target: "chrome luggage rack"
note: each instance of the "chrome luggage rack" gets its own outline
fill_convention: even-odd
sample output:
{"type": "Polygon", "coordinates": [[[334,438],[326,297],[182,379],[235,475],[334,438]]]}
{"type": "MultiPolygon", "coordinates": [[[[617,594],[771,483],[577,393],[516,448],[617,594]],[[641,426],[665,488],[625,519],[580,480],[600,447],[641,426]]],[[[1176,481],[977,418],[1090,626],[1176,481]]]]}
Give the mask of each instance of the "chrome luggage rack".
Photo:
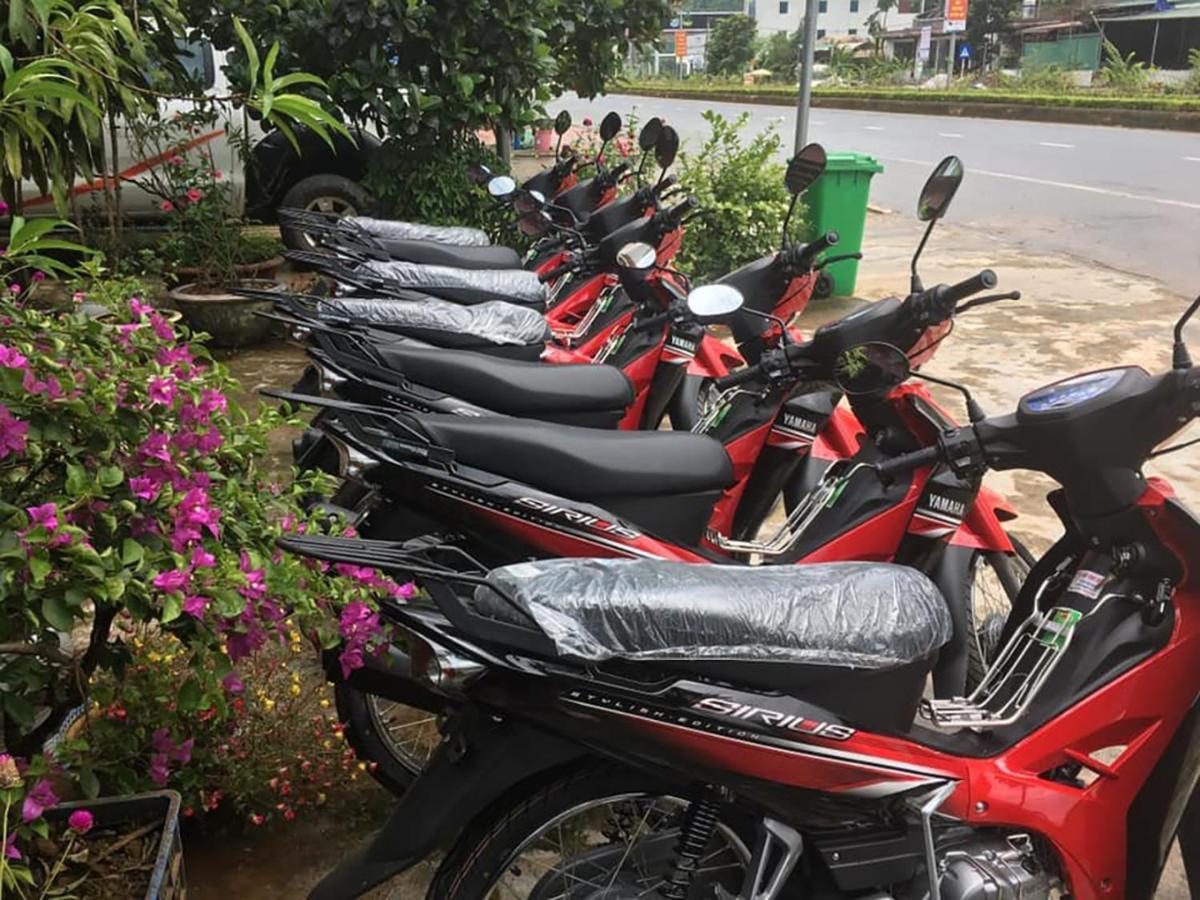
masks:
{"type": "Polygon", "coordinates": [[[923,699],[920,709],[920,716],[936,726],[952,728],[992,729],[1009,725],[1019,720],[1048,682],[1054,670],[1068,649],[1080,624],[1102,606],[1112,595],[1105,595],[1087,615],[1071,607],[1056,607],[1031,615],[1004,647],[977,688],[967,698],[923,699]]]}
{"type": "Polygon", "coordinates": [[[766,557],[776,557],[788,551],[804,534],[821,512],[835,504],[851,478],[861,469],[872,469],[870,465],[860,463],[851,467],[842,475],[831,470],[823,475],[820,483],[805,496],[777,530],[765,540],[738,540],[710,531],[706,536],[707,540],[720,549],[733,553],[757,554],[766,557]]]}

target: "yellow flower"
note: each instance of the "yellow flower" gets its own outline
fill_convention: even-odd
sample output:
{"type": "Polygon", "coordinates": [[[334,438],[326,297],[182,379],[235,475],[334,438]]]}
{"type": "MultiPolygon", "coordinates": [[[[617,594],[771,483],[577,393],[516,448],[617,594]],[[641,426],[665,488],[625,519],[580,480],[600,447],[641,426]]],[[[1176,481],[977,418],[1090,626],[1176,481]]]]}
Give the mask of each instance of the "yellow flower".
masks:
{"type": "Polygon", "coordinates": [[[296,697],[300,696],[301,692],[301,688],[299,684],[293,683],[290,688],[290,692],[292,696],[296,697]]]}
{"type": "Polygon", "coordinates": [[[321,699],[319,704],[322,709],[328,709],[331,705],[329,699],[321,699]]]}
{"type": "Polygon", "coordinates": [[[269,697],[262,700],[262,704],[265,710],[270,711],[275,707],[275,701],[269,697]]]}
{"type": "Polygon", "coordinates": [[[365,762],[361,761],[357,763],[357,768],[361,771],[366,771],[367,766],[365,762]]]}

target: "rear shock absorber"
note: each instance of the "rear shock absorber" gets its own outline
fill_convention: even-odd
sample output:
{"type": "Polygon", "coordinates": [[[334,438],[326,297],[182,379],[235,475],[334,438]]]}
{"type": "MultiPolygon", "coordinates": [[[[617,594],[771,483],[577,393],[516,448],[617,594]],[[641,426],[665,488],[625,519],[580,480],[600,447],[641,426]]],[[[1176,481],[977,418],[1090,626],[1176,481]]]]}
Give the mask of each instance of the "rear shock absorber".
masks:
{"type": "Polygon", "coordinates": [[[706,787],[701,797],[690,804],[684,815],[679,842],[675,850],[675,864],[670,877],[660,890],[661,896],[666,900],[686,900],[689,889],[719,822],[721,807],[720,793],[712,787],[706,787]]]}

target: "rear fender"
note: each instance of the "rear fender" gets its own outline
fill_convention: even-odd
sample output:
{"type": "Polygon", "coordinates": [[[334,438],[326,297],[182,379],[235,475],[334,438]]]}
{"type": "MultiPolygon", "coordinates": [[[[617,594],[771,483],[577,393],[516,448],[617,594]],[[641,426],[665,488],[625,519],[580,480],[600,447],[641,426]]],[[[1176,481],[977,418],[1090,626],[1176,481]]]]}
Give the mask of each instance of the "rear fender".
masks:
{"type": "Polygon", "coordinates": [[[544,784],[549,773],[586,755],[579,746],[517,721],[496,721],[492,715],[469,705],[447,720],[444,739],[427,766],[403,797],[387,821],[366,846],[347,857],[312,890],[308,900],[351,900],[409,868],[465,830],[486,809],[522,783],[535,778],[544,784]]]}
{"type": "Polygon", "coordinates": [[[969,547],[987,552],[1013,553],[1014,547],[1001,522],[1016,518],[1016,512],[999,494],[985,487],[981,487],[963,522],[951,538],[950,543],[955,546],[969,547]]]}
{"type": "Polygon", "coordinates": [[[727,375],[733,368],[740,368],[746,365],[744,357],[734,348],[706,333],[693,360],[689,363],[687,374],[713,378],[727,375]]]}

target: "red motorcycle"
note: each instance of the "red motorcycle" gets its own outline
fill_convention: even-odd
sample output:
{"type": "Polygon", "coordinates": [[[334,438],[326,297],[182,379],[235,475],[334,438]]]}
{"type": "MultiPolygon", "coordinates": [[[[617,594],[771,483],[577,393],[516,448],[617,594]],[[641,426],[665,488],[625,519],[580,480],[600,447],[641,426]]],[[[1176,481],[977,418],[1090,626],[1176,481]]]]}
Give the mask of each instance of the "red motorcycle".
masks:
{"type": "MultiPolygon", "coordinates": [[[[1169,484],[1140,471],[1162,444],[1194,418],[1200,406],[1200,377],[1182,340],[1182,325],[1200,306],[1198,297],[1177,325],[1173,367],[1162,375],[1127,366],[1074,376],[1028,393],[1013,412],[941,432],[932,445],[867,466],[863,476],[886,486],[937,467],[974,480],[986,469],[1031,469],[1062,485],[1048,498],[1063,524],[1063,538],[1033,567],[985,680],[966,697],[924,698],[926,675],[954,628],[937,588],[914,569],[869,562],[749,570],[638,560],[547,560],[480,573],[395,543],[324,537],[287,539],[286,548],[309,556],[422,576],[430,601],[384,609],[406,631],[413,662],[407,684],[442,699],[444,741],[375,840],[325,878],[309,897],[319,900],[358,896],[451,842],[429,894],[447,900],[497,895],[518,898],[849,898],[1152,900],[1175,834],[1194,835],[1200,642],[1199,523],[1176,499],[1169,484]]],[[[870,344],[845,348],[838,365],[850,386],[885,391],[910,375],[908,357],[893,346],[870,344]]]]}

